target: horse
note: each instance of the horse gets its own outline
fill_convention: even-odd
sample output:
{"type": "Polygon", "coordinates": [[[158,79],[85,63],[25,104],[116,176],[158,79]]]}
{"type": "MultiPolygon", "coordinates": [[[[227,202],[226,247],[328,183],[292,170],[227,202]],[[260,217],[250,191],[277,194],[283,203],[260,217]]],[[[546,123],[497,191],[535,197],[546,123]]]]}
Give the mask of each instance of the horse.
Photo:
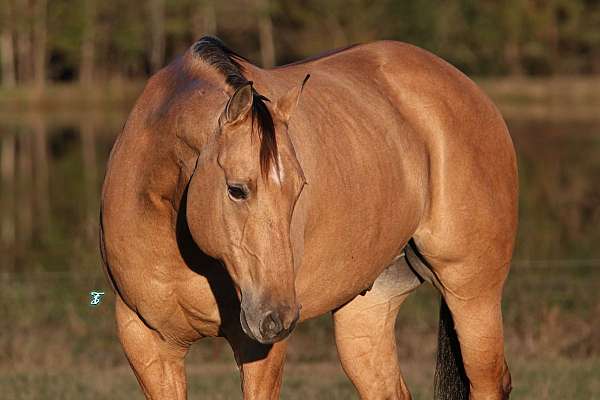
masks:
{"type": "Polygon", "coordinates": [[[510,135],[499,111],[477,85],[451,65],[427,51],[405,43],[385,41],[356,45],[273,69],[260,69],[213,37],[204,37],[149,80],[111,151],[102,193],[100,225],[100,245],[105,272],[116,294],[117,333],[128,360],[147,398],[186,398],[184,358],[191,344],[203,337],[224,336],[231,345],[241,373],[244,399],[279,398],[288,337],[298,322],[332,311],[336,344],[342,366],[362,398],[410,398],[397,357],[394,324],[402,302],[423,282],[430,282],[440,293],[441,299],[435,396],[440,399],[507,399],[511,389],[511,377],[504,354],[501,299],[512,256],[517,224],[517,163],[510,135]]]}

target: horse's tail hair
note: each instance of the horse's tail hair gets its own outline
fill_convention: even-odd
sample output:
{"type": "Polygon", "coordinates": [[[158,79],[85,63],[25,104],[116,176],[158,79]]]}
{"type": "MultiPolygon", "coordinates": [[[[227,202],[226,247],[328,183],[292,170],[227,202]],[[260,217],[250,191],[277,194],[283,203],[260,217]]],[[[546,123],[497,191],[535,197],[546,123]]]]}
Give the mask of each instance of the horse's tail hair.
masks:
{"type": "Polygon", "coordinates": [[[446,302],[442,296],[441,301],[439,321],[438,348],[436,368],[434,382],[434,400],[468,400],[469,396],[469,382],[465,372],[457,334],[454,325],[453,318],[446,302]]]}

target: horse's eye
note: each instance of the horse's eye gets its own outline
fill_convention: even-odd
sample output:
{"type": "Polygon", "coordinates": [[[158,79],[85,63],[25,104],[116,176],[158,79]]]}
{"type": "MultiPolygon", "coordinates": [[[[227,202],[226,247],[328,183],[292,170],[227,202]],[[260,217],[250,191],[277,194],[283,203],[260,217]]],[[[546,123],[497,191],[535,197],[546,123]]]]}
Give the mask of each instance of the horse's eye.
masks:
{"type": "Polygon", "coordinates": [[[246,199],[248,195],[248,191],[247,190],[244,186],[240,185],[228,185],[228,193],[231,198],[235,200],[244,200],[246,199]]]}

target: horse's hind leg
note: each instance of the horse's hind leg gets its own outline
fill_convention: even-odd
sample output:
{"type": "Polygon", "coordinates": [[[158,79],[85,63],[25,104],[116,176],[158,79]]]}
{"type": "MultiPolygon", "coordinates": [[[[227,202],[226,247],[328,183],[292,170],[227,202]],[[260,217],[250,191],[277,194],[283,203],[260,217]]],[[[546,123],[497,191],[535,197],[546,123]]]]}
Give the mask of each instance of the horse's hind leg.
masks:
{"type": "Polygon", "coordinates": [[[451,312],[455,328],[458,335],[465,371],[469,380],[470,400],[495,400],[508,399],[511,388],[511,380],[504,354],[504,345],[501,306],[502,286],[502,282],[488,282],[477,290],[469,291],[466,287],[453,289],[447,284],[444,293],[444,297],[451,312]]]}
{"type": "Polygon", "coordinates": [[[186,378],[184,366],[184,359],[187,348],[167,342],[160,337],[158,333],[146,326],[136,313],[131,310],[117,295],[116,304],[116,315],[118,334],[128,360],[147,399],[186,399],[186,378]]]}
{"type": "Polygon", "coordinates": [[[388,268],[374,283],[373,287],[364,295],[360,295],[333,313],[336,344],[343,368],[363,399],[411,399],[410,395],[401,374],[396,346],[395,323],[399,308],[411,290],[420,285],[419,281],[401,258],[397,263],[388,268]]]}
{"type": "Polygon", "coordinates": [[[504,282],[509,268],[509,256],[502,256],[500,252],[488,251],[482,252],[477,256],[463,256],[460,261],[442,261],[430,256],[424,259],[409,246],[407,253],[411,266],[441,291],[452,317],[443,303],[440,315],[441,321],[452,320],[439,325],[451,325],[442,332],[440,328],[440,344],[448,333],[453,336],[448,343],[458,339],[459,346],[449,344],[447,349],[451,354],[440,357],[444,351],[438,353],[438,365],[435,377],[440,377],[436,389],[436,399],[467,398],[456,394],[468,392],[470,400],[499,400],[508,398],[511,388],[511,378],[504,356],[504,347],[501,305],[501,300],[504,282]],[[464,372],[453,361],[460,351],[464,372]],[[463,389],[460,376],[465,374],[468,379],[463,389]]]}

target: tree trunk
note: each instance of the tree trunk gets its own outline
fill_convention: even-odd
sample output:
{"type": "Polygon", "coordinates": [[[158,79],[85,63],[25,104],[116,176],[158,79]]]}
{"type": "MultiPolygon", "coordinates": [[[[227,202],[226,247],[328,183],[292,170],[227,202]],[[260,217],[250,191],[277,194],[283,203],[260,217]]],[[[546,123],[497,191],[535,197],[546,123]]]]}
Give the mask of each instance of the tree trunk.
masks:
{"type": "Polygon", "coordinates": [[[214,0],[203,0],[201,5],[195,8],[195,11],[192,16],[192,31],[196,39],[198,39],[202,36],[207,35],[215,35],[217,31],[217,14],[214,0]]]}
{"type": "Polygon", "coordinates": [[[2,217],[1,226],[1,239],[3,246],[3,253],[0,264],[4,269],[9,270],[14,269],[14,258],[15,256],[14,247],[16,237],[15,232],[14,207],[15,201],[15,167],[16,141],[14,135],[3,133],[1,142],[0,163],[1,189],[0,193],[1,197],[2,210],[0,212],[2,217]]]}
{"type": "Polygon", "coordinates": [[[14,58],[13,37],[12,32],[6,30],[0,34],[0,54],[2,62],[2,86],[6,88],[12,88],[16,86],[15,69],[14,58]]]}
{"type": "Polygon", "coordinates": [[[4,6],[2,12],[3,20],[0,35],[0,58],[2,63],[1,67],[2,81],[2,85],[6,88],[13,88],[16,84],[15,58],[14,45],[14,25],[13,21],[14,15],[11,8],[11,2],[5,0],[4,6]]]}
{"type": "Polygon", "coordinates": [[[22,83],[30,82],[32,75],[32,47],[31,24],[31,17],[30,8],[27,0],[16,0],[15,6],[17,41],[17,80],[22,83]]]}
{"type": "Polygon", "coordinates": [[[79,77],[80,83],[85,86],[90,86],[94,78],[95,38],[96,22],[95,24],[96,12],[96,5],[95,0],[85,0],[84,5],[84,28],[82,38],[80,51],[81,53],[81,59],[79,77]]]}
{"type": "Polygon", "coordinates": [[[153,73],[159,70],[162,66],[164,62],[165,42],[165,24],[164,17],[165,19],[164,0],[150,0],[149,4],[150,10],[151,47],[150,56],[150,61],[151,69],[153,73]]]}
{"type": "Polygon", "coordinates": [[[47,14],[47,0],[36,0],[35,5],[33,33],[34,33],[34,79],[36,90],[40,93],[43,91],[46,79],[46,56],[47,28],[46,24],[47,14]]]}
{"type": "Polygon", "coordinates": [[[273,34],[273,28],[271,16],[271,6],[269,0],[257,0],[258,23],[260,42],[260,47],[262,66],[264,68],[270,68],[274,66],[275,62],[275,50],[273,34]]]}
{"type": "Polygon", "coordinates": [[[504,48],[504,58],[505,62],[508,67],[510,75],[515,76],[523,76],[523,68],[521,62],[521,54],[519,44],[516,39],[510,39],[505,42],[504,48]]]}
{"type": "Polygon", "coordinates": [[[32,191],[33,175],[33,166],[32,153],[31,134],[28,132],[22,132],[18,137],[19,148],[18,161],[18,184],[19,188],[18,193],[19,202],[18,217],[18,224],[19,230],[18,234],[21,253],[28,250],[32,236],[33,222],[33,195],[32,191]]]}
{"type": "Polygon", "coordinates": [[[550,73],[552,74],[563,73],[568,73],[572,71],[561,70],[560,43],[559,21],[557,21],[559,10],[559,5],[555,4],[552,4],[549,11],[550,15],[547,37],[549,49],[550,73]]]}

